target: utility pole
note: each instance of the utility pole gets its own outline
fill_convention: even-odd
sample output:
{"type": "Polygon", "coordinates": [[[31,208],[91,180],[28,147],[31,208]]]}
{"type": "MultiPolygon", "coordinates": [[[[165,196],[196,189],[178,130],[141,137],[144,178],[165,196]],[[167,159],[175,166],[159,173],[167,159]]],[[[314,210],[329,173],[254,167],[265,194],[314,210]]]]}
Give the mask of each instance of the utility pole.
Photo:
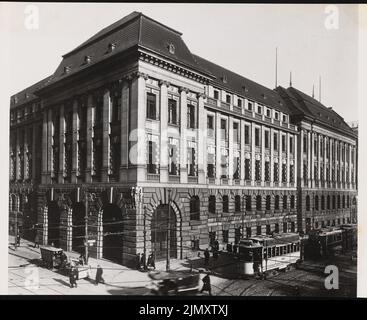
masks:
{"type": "Polygon", "coordinates": [[[168,217],[167,222],[168,220],[167,237],[167,252],[166,267],[166,271],[170,271],[170,222],[171,204],[171,189],[169,188],[167,189],[168,193],[168,217]]]}
{"type": "Polygon", "coordinates": [[[89,202],[89,197],[90,195],[87,191],[86,193],[85,202],[86,200],[85,209],[85,261],[88,263],[88,227],[88,220],[89,202]]]}

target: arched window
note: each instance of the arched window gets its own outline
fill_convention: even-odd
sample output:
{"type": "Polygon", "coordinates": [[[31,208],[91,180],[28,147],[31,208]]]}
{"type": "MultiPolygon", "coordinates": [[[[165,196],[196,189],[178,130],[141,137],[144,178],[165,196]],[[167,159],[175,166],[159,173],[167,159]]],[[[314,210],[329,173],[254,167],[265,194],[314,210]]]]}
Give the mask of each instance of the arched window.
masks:
{"type": "Polygon", "coordinates": [[[223,211],[224,213],[228,213],[229,211],[229,197],[226,195],[224,195],[222,199],[223,205],[223,211]]]}
{"type": "Polygon", "coordinates": [[[252,200],[250,195],[247,195],[246,198],[246,211],[252,211],[252,203],[251,199],[252,200]]]}
{"type": "Polygon", "coordinates": [[[291,195],[290,200],[290,208],[293,209],[295,208],[295,196],[293,195],[291,195]]]}
{"type": "Polygon", "coordinates": [[[235,212],[240,212],[241,210],[241,199],[240,195],[236,195],[235,198],[235,212]]]}
{"type": "Polygon", "coordinates": [[[327,195],[327,210],[330,210],[330,195],[327,195]]]}
{"type": "Polygon", "coordinates": [[[310,197],[308,194],[306,197],[306,211],[310,211],[310,197]]]}
{"type": "Polygon", "coordinates": [[[337,204],[337,208],[340,209],[341,207],[341,198],[339,194],[338,197],[337,202],[338,200],[337,204]]]}
{"type": "Polygon", "coordinates": [[[190,200],[190,220],[200,220],[200,200],[198,196],[192,196],[190,200]]]}
{"type": "Polygon", "coordinates": [[[256,196],[256,210],[262,210],[262,200],[260,195],[256,196]]]}
{"type": "Polygon", "coordinates": [[[335,195],[333,195],[332,200],[332,209],[336,209],[336,199],[335,195]]]}
{"type": "Polygon", "coordinates": [[[266,210],[271,210],[271,197],[272,196],[268,195],[266,197],[266,210]]]}
{"type": "Polygon", "coordinates": [[[323,194],[321,197],[321,210],[325,210],[325,197],[323,194]]]}
{"type": "Polygon", "coordinates": [[[287,197],[285,194],[283,197],[283,209],[287,209],[287,197]]]}
{"type": "Polygon", "coordinates": [[[275,195],[274,202],[274,208],[275,210],[279,210],[280,204],[279,205],[280,201],[279,195],[275,195]]]}
{"type": "Polygon", "coordinates": [[[314,199],[315,205],[315,210],[319,210],[319,198],[317,194],[314,199]]]}
{"type": "Polygon", "coordinates": [[[342,206],[344,210],[345,207],[345,195],[343,195],[342,198],[342,206]]]}
{"type": "Polygon", "coordinates": [[[216,210],[216,199],[214,195],[210,195],[212,196],[209,196],[209,200],[208,209],[209,213],[215,214],[216,210]]]}

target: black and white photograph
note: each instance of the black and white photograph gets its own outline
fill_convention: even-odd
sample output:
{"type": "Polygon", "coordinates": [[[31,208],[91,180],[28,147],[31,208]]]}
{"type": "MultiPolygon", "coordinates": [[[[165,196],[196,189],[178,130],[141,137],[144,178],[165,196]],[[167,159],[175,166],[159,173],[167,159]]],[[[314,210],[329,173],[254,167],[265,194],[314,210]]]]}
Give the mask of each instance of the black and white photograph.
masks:
{"type": "Polygon", "coordinates": [[[4,148],[2,192],[4,228],[2,262],[5,266],[7,294],[12,296],[95,295],[179,297],[211,297],[357,298],[361,282],[360,255],[359,230],[367,230],[359,218],[360,191],[359,124],[362,120],[359,111],[359,16],[366,7],[352,4],[68,3],[10,3],[0,2],[0,35],[4,36],[4,57],[9,75],[4,84],[9,92],[2,107],[5,132],[2,136],[4,148]]]}

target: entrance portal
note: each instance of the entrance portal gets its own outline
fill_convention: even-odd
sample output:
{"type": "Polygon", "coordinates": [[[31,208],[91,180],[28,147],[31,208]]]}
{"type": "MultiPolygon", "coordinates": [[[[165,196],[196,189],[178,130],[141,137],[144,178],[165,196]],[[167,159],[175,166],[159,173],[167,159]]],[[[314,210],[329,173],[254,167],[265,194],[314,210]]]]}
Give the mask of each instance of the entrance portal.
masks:
{"type": "Polygon", "coordinates": [[[122,263],[123,241],[123,227],[122,214],[121,209],[116,205],[112,204],[108,204],[103,207],[103,258],[120,263],[122,263]]]}
{"type": "Polygon", "coordinates": [[[48,244],[51,245],[53,244],[56,248],[60,246],[60,209],[56,202],[54,201],[49,203],[48,208],[48,244]]]}
{"type": "Polygon", "coordinates": [[[83,203],[76,203],[73,208],[72,211],[72,250],[80,253],[84,253],[85,249],[84,247],[85,231],[85,207],[83,203]]]}
{"type": "Polygon", "coordinates": [[[152,218],[151,227],[151,236],[152,248],[155,254],[156,260],[162,260],[167,258],[167,247],[168,229],[170,232],[170,258],[177,258],[176,218],[176,215],[171,206],[171,210],[170,211],[168,205],[159,205],[153,214],[152,218]]]}

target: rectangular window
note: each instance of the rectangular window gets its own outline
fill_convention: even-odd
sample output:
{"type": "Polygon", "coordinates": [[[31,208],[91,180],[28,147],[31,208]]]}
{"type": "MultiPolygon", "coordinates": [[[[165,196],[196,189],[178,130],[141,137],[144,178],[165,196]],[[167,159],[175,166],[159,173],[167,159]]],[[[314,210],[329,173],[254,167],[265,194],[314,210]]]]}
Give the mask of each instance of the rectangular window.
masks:
{"type": "Polygon", "coordinates": [[[287,182],[287,177],[286,164],[283,163],[282,166],[282,182],[285,183],[287,182]]]}
{"type": "Polygon", "coordinates": [[[191,141],[187,141],[187,162],[188,176],[197,176],[196,156],[196,142],[191,141]]]}
{"type": "Polygon", "coordinates": [[[230,104],[231,102],[231,95],[227,94],[226,97],[226,102],[230,104]]]}
{"type": "Polygon", "coordinates": [[[262,106],[257,106],[257,112],[258,114],[262,114],[262,106]]]}
{"type": "Polygon", "coordinates": [[[249,125],[245,125],[245,144],[248,145],[250,144],[250,129],[249,125]]]}
{"type": "Polygon", "coordinates": [[[286,136],[284,135],[282,135],[282,152],[286,152],[286,136]]]}
{"type": "Polygon", "coordinates": [[[269,139],[270,136],[270,132],[269,131],[265,131],[265,138],[264,136],[265,143],[265,147],[267,150],[270,146],[270,142],[269,144],[270,137],[269,139]]]}
{"type": "Polygon", "coordinates": [[[259,128],[255,128],[255,146],[259,147],[260,145],[260,130],[259,128]]]}
{"type": "Polygon", "coordinates": [[[251,174],[250,159],[245,159],[245,180],[251,180],[251,174]]]}
{"type": "Polygon", "coordinates": [[[283,115],[283,122],[287,122],[287,116],[285,115],[283,115]]]}
{"type": "Polygon", "coordinates": [[[159,174],[159,165],[160,161],[159,150],[159,137],[155,135],[147,134],[147,143],[148,141],[147,150],[147,172],[153,174],[159,174]]]}
{"type": "Polygon", "coordinates": [[[294,153],[293,144],[293,137],[290,137],[289,142],[289,150],[292,155],[294,153]]]}
{"type": "Polygon", "coordinates": [[[187,106],[187,123],[188,121],[187,127],[191,129],[195,129],[196,127],[196,121],[195,106],[190,104],[190,105],[187,106]]]}
{"type": "Polygon", "coordinates": [[[168,120],[169,124],[177,125],[178,123],[178,114],[177,101],[173,99],[168,99],[168,120]]]}
{"type": "Polygon", "coordinates": [[[274,116],[276,120],[279,120],[279,113],[277,112],[275,112],[274,116]]]}
{"type": "Polygon", "coordinates": [[[214,90],[214,99],[217,99],[218,101],[219,97],[219,91],[218,90],[214,90]]]}
{"type": "Polygon", "coordinates": [[[119,122],[121,119],[121,93],[113,96],[112,101],[112,113],[111,122],[119,122]]]}
{"type": "Polygon", "coordinates": [[[156,95],[152,93],[147,93],[147,117],[148,119],[157,120],[157,108],[156,95]]]}
{"type": "Polygon", "coordinates": [[[270,118],[271,117],[271,113],[270,109],[267,109],[266,112],[266,116],[270,118]]]}
{"type": "Polygon", "coordinates": [[[235,122],[234,124],[233,122],[233,143],[239,143],[239,124],[235,122]]]}
{"type": "Polygon", "coordinates": [[[248,104],[248,110],[251,111],[253,110],[253,102],[249,101],[248,104]]]}
{"type": "Polygon", "coordinates": [[[273,169],[274,177],[274,182],[279,182],[279,165],[278,163],[274,163],[274,171],[273,169]]]}
{"type": "Polygon", "coordinates": [[[265,163],[265,169],[264,167],[265,171],[264,173],[265,175],[265,181],[268,182],[270,181],[270,163],[271,162],[267,161],[265,163]]]}
{"type": "Polygon", "coordinates": [[[210,178],[215,178],[215,164],[216,150],[214,146],[207,146],[207,176],[210,178]]]}
{"type": "Polygon", "coordinates": [[[214,117],[210,115],[208,115],[207,118],[207,136],[213,138],[214,138],[214,117]]]}
{"type": "Polygon", "coordinates": [[[222,148],[221,151],[221,178],[228,178],[228,149],[222,148]]]}
{"type": "Polygon", "coordinates": [[[243,100],[239,99],[237,101],[238,108],[239,106],[241,109],[242,105],[242,101],[243,100]]]}
{"type": "Polygon", "coordinates": [[[221,139],[223,140],[227,140],[227,121],[225,119],[221,119],[221,139]]]}
{"type": "Polygon", "coordinates": [[[274,133],[273,140],[273,147],[274,151],[277,151],[278,149],[278,134],[276,133],[274,133]]]}
{"type": "Polygon", "coordinates": [[[179,175],[179,155],[180,157],[179,150],[179,140],[174,138],[170,137],[168,146],[169,150],[168,149],[169,155],[169,161],[168,165],[169,175],[179,175]]]}
{"type": "Polygon", "coordinates": [[[240,151],[236,150],[234,150],[234,152],[233,157],[234,155],[233,162],[233,179],[240,179],[240,151]]]}
{"type": "Polygon", "coordinates": [[[261,167],[260,160],[255,160],[255,179],[256,181],[260,181],[261,179],[261,167]]]}

